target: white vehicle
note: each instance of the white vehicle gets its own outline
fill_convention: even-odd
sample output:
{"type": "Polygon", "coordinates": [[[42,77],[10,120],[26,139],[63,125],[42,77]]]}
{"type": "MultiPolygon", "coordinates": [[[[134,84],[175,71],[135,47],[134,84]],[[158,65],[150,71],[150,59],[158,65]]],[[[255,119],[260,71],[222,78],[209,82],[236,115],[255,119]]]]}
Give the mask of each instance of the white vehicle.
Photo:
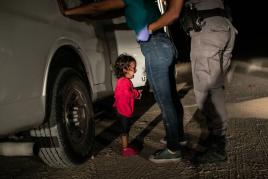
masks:
{"type": "MultiPolygon", "coordinates": [[[[136,42],[133,31],[129,30],[122,19],[90,20],[85,18],[78,20],[63,16],[61,12],[61,4],[69,8],[91,2],[90,0],[64,0],[60,1],[52,0],[0,0],[0,19],[1,23],[0,40],[0,134],[1,138],[0,149],[3,155],[12,155],[11,151],[16,151],[24,138],[32,139],[30,147],[34,145],[40,158],[50,166],[60,168],[75,166],[84,162],[91,156],[94,143],[94,116],[93,105],[99,100],[113,94],[115,78],[112,72],[111,65],[119,54],[125,52],[135,57],[138,63],[137,70],[133,83],[136,87],[145,85],[146,77],[144,71],[144,59],[136,42]],[[6,154],[2,151],[9,151],[10,154],[6,154]],[[14,138],[16,142],[10,143],[14,138]],[[8,143],[3,139],[9,139],[8,143]]],[[[17,155],[21,154],[17,150],[17,155]]]]}

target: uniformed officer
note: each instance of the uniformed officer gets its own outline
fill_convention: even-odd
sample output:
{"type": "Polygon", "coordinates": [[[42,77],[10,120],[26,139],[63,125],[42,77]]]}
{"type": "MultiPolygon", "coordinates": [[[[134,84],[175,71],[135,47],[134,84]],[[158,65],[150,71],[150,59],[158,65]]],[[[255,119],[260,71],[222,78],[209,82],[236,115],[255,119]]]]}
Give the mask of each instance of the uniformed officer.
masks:
{"type": "Polygon", "coordinates": [[[199,163],[208,162],[224,161],[227,159],[226,148],[227,113],[225,105],[224,92],[224,77],[230,65],[235,39],[236,30],[230,21],[224,9],[224,4],[223,0],[186,0],[185,3],[184,8],[188,7],[195,12],[193,13],[191,17],[196,16],[194,20],[194,27],[189,28],[189,34],[191,38],[191,50],[190,54],[194,89],[197,104],[201,112],[205,117],[207,122],[209,133],[208,137],[198,143],[207,149],[204,150],[194,157],[194,161],[201,162],[199,163]]]}

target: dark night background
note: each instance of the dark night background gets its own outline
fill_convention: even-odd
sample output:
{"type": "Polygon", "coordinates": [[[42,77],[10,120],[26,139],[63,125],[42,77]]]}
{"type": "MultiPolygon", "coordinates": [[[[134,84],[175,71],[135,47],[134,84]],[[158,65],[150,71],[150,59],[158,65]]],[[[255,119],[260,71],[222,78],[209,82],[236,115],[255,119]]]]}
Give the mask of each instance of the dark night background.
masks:
{"type": "MultiPolygon", "coordinates": [[[[234,0],[229,0],[228,5],[231,9],[233,21],[234,26],[238,29],[238,34],[236,37],[235,47],[233,53],[233,58],[240,59],[240,58],[263,57],[268,57],[268,33],[267,35],[268,29],[268,19],[267,21],[268,13],[268,8],[264,5],[264,1],[256,1],[234,0]]],[[[171,26],[172,30],[176,29],[178,38],[173,39],[178,49],[179,53],[179,61],[186,61],[189,59],[190,47],[190,39],[183,31],[176,22],[176,23],[171,26]]]]}

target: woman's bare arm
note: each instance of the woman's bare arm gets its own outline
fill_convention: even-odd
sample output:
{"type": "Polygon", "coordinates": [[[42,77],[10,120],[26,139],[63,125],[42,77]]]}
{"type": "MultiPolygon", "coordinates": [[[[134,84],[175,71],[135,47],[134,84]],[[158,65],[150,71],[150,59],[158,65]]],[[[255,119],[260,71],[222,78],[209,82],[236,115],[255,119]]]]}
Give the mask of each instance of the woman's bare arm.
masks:
{"type": "Polygon", "coordinates": [[[155,31],[165,26],[170,24],[176,19],[179,17],[181,10],[182,9],[184,0],[165,0],[168,1],[168,10],[156,21],[152,23],[148,26],[149,31],[155,31]]]}
{"type": "Polygon", "coordinates": [[[93,3],[88,4],[84,5],[74,8],[66,10],[64,10],[64,14],[68,16],[69,15],[88,15],[99,14],[103,12],[112,10],[124,8],[125,6],[124,1],[122,0],[104,0],[104,1],[93,3]]]}

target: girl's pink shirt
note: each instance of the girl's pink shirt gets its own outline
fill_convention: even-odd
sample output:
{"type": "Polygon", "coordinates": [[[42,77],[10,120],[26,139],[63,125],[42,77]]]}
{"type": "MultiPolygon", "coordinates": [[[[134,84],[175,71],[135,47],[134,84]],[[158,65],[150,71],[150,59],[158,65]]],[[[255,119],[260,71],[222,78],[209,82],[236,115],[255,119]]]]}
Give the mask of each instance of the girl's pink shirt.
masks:
{"type": "Polygon", "coordinates": [[[122,77],[118,79],[117,82],[115,89],[114,95],[115,101],[113,106],[116,108],[118,113],[126,117],[132,117],[134,111],[135,99],[139,98],[140,96],[140,94],[138,90],[134,89],[133,85],[130,79],[129,79],[125,77],[122,77]]]}

